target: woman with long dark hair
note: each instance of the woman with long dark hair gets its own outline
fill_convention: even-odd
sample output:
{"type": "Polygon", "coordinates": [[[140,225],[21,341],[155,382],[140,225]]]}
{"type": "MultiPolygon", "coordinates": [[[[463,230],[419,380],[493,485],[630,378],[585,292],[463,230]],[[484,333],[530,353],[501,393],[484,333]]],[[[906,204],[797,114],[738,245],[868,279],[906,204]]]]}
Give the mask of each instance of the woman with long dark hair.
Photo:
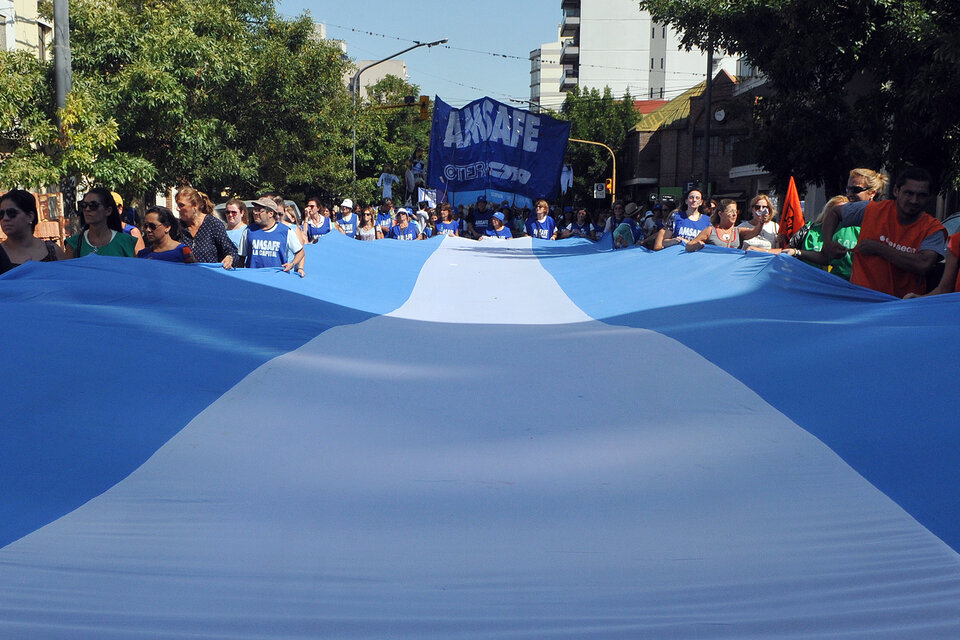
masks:
{"type": "Polygon", "coordinates": [[[137,253],[137,257],[142,258],[182,263],[192,263],[196,262],[189,247],[179,241],[179,222],[168,208],[160,206],[149,207],[144,217],[143,228],[143,236],[147,244],[146,248],[137,253]]]}
{"type": "Polygon", "coordinates": [[[7,239],[0,244],[0,274],[5,272],[28,261],[38,261],[45,262],[63,259],[64,254],[57,244],[51,241],[43,241],[33,235],[39,219],[35,196],[27,191],[16,189],[8,192],[0,198],[0,226],[7,239]]]}
{"type": "Polygon", "coordinates": [[[134,257],[137,239],[130,235],[123,233],[123,227],[118,208],[109,189],[98,187],[89,191],[77,205],[81,218],[81,232],[66,239],[65,258],[81,257],[91,254],[122,257],[134,257]]]}

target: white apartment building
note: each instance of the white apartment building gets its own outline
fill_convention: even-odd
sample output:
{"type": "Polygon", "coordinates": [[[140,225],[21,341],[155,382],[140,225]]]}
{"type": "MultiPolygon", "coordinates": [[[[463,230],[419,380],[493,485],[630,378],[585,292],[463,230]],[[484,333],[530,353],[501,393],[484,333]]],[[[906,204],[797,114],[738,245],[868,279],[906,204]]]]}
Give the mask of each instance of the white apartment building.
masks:
{"type": "MultiPolygon", "coordinates": [[[[687,52],[679,49],[679,36],[673,29],[653,22],[648,11],[640,11],[635,0],[561,0],[563,15],[560,31],[562,46],[560,60],[564,73],[560,87],[564,92],[576,87],[601,90],[608,85],[616,98],[628,92],[636,99],[673,99],[707,76],[705,53],[695,50],[687,52]]],[[[736,61],[731,58],[715,55],[713,74],[721,67],[735,74],[736,61]]],[[[544,93],[550,89],[541,84],[540,93],[544,93]]]]}
{"type": "Polygon", "coordinates": [[[38,8],[40,3],[36,0],[0,0],[0,50],[25,50],[31,52],[43,61],[52,60],[53,54],[53,24],[39,16],[38,8]]]}
{"type": "Polygon", "coordinates": [[[530,52],[531,69],[530,96],[531,107],[536,111],[543,109],[559,110],[565,98],[565,93],[559,89],[564,76],[564,69],[560,62],[560,57],[564,42],[559,36],[555,42],[541,44],[541,47],[530,52]]]}

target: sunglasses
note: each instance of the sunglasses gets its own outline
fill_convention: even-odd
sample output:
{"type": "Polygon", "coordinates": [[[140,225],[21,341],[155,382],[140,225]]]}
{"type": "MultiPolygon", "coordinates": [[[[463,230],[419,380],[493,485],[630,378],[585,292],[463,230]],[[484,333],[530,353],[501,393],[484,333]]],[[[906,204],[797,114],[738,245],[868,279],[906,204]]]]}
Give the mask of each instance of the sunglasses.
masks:
{"type": "Polygon", "coordinates": [[[92,210],[96,210],[104,205],[98,201],[90,202],[82,201],[77,204],[78,210],[82,211],[88,209],[92,210]]]}
{"type": "Polygon", "coordinates": [[[846,186],[846,192],[850,194],[858,194],[864,191],[866,191],[869,189],[867,187],[855,186],[846,186]]]}
{"type": "Polygon", "coordinates": [[[23,213],[21,210],[13,208],[9,208],[0,210],[0,219],[6,218],[11,220],[15,218],[18,214],[23,213]]]}
{"type": "Polygon", "coordinates": [[[753,205],[752,209],[755,211],[764,212],[769,212],[769,208],[766,206],[757,205],[753,205]]]}
{"type": "Polygon", "coordinates": [[[144,229],[150,231],[155,231],[158,227],[159,229],[160,225],[156,223],[144,223],[144,229]]]}

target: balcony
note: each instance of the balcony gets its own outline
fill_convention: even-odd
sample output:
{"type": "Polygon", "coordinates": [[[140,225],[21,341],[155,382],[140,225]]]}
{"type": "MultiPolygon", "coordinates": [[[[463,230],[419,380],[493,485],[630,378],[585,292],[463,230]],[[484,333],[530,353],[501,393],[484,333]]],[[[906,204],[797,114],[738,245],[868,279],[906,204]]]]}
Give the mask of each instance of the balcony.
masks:
{"type": "Polygon", "coordinates": [[[572,40],[565,42],[561,50],[560,57],[560,64],[567,65],[574,65],[579,62],[579,46],[572,40]]]}
{"type": "Polygon", "coordinates": [[[581,0],[561,0],[561,10],[565,11],[576,11],[578,15],[581,7],[581,0]]]}
{"type": "Polygon", "coordinates": [[[579,85],[579,79],[577,70],[569,68],[565,70],[565,74],[561,81],[559,91],[564,92],[571,91],[579,85]]]}
{"type": "Polygon", "coordinates": [[[565,38],[576,37],[579,33],[581,21],[579,6],[577,9],[565,11],[561,26],[560,37],[565,38]]]}

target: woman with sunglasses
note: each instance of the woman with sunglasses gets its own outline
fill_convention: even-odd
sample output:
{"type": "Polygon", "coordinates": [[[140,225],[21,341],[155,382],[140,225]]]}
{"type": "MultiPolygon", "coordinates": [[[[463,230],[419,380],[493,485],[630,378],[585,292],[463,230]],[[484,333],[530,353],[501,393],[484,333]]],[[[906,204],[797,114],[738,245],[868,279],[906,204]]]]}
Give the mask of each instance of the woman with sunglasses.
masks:
{"type": "Polygon", "coordinates": [[[51,241],[43,241],[33,235],[39,220],[35,197],[27,191],[16,189],[8,192],[0,198],[0,228],[6,236],[6,240],[0,243],[0,274],[5,272],[28,261],[48,262],[63,259],[64,254],[57,244],[51,241]]]}
{"type": "Polygon", "coordinates": [[[110,190],[100,187],[90,190],[77,205],[82,220],[81,232],[66,239],[65,258],[81,257],[92,254],[121,257],[135,257],[137,239],[130,235],[124,234],[120,215],[110,190]]]}
{"type": "Polygon", "coordinates": [[[850,250],[830,262],[821,252],[823,243],[822,230],[822,222],[828,210],[833,206],[851,202],[876,200],[881,199],[888,182],[888,176],[867,168],[856,168],[849,172],[845,195],[839,195],[831,198],[816,219],[805,224],[789,241],[790,248],[794,249],[798,257],[845,279],[849,280],[852,268],[853,256],[853,249],[859,242],[860,226],[840,227],[834,234],[833,240],[850,250]]]}
{"type": "Polygon", "coordinates": [[[306,202],[305,207],[305,218],[302,226],[302,230],[306,237],[308,243],[314,243],[318,242],[319,238],[329,233],[333,230],[340,231],[338,224],[331,219],[329,209],[321,203],[318,197],[309,197],[306,202]]]}
{"type": "Polygon", "coordinates": [[[846,189],[846,195],[851,202],[860,201],[881,200],[888,182],[887,176],[873,170],[866,168],[854,168],[849,174],[846,189]]]}
{"type": "Polygon", "coordinates": [[[243,231],[247,228],[248,222],[247,210],[244,201],[237,198],[232,198],[226,202],[224,209],[224,216],[226,220],[225,228],[227,235],[234,244],[238,247],[243,235],[243,231]]]}
{"type": "Polygon", "coordinates": [[[384,238],[379,226],[375,225],[375,210],[371,207],[365,207],[360,215],[360,220],[355,238],[362,241],[371,241],[384,238]]]}
{"type": "Polygon", "coordinates": [[[759,233],[753,237],[747,238],[742,232],[742,247],[745,251],[751,249],[765,251],[781,247],[778,236],[779,226],[774,220],[777,214],[776,209],[768,196],[764,194],[758,194],[749,202],[748,209],[752,214],[751,221],[743,223],[738,227],[744,231],[751,230],[759,225],[761,229],[759,233]]]}
{"type": "Polygon", "coordinates": [[[147,244],[146,248],[137,253],[137,257],[156,260],[181,263],[192,263],[196,262],[189,247],[179,242],[179,222],[168,208],[160,206],[155,206],[148,209],[144,217],[143,230],[143,236],[147,244]]]}

